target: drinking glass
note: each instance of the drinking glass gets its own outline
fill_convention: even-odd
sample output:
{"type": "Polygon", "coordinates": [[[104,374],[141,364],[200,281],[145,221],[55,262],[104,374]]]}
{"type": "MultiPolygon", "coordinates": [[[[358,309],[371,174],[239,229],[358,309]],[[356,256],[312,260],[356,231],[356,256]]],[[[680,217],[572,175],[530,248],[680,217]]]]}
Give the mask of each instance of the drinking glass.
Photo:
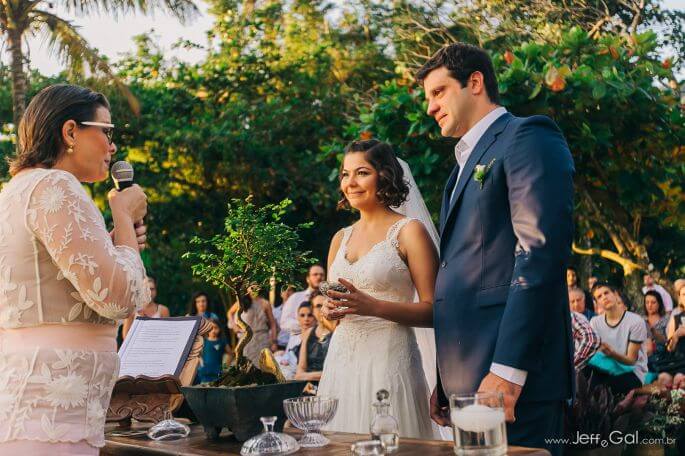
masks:
{"type": "Polygon", "coordinates": [[[490,392],[461,395],[450,395],[450,414],[454,430],[455,453],[459,456],[497,456],[506,455],[507,447],[506,427],[503,395],[499,392],[490,392]]]}

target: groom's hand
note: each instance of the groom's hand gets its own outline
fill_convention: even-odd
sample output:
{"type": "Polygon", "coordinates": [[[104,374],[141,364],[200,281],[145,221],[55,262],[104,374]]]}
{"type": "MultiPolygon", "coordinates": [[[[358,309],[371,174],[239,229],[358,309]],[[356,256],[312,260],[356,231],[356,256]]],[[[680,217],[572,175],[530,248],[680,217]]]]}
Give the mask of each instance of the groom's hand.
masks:
{"type": "Polygon", "coordinates": [[[437,387],[435,387],[430,398],[430,415],[433,421],[437,424],[441,426],[450,426],[450,414],[449,407],[445,406],[441,406],[438,400],[438,391],[437,387]]]}
{"type": "Polygon", "coordinates": [[[515,418],[514,409],[522,390],[521,386],[506,380],[490,372],[489,372],[482,381],[477,392],[499,392],[503,393],[506,422],[514,422],[515,418]]]}

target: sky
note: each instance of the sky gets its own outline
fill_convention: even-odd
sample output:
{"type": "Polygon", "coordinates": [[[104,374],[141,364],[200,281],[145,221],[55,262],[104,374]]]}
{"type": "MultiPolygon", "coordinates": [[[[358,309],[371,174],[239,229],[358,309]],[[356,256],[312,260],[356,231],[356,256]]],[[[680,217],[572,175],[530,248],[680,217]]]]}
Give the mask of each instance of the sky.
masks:
{"type": "MultiPolygon", "coordinates": [[[[131,14],[115,19],[106,15],[101,16],[81,17],[67,15],[58,5],[49,11],[71,20],[80,28],[81,33],[91,45],[114,61],[127,52],[134,50],[133,36],[154,30],[156,41],[169,57],[175,56],[190,62],[200,61],[205,53],[201,50],[172,50],[172,44],[181,39],[186,39],[202,45],[206,44],[206,32],[212,27],[213,17],[207,13],[207,5],[200,0],[196,0],[201,12],[200,16],[184,25],[175,18],[162,12],[157,12],[153,15],[131,14]]],[[[39,70],[42,74],[53,75],[60,71],[61,65],[54,56],[49,55],[47,44],[33,38],[29,43],[31,67],[39,70]]],[[[685,0],[664,0],[664,7],[685,9],[685,0]]],[[[7,63],[7,53],[3,52],[2,61],[7,63]]]]}
{"type": "MultiPolygon", "coordinates": [[[[122,55],[135,49],[133,37],[153,30],[157,38],[156,43],[163,49],[167,51],[166,55],[178,57],[190,62],[200,61],[204,55],[204,50],[172,50],[172,45],[181,38],[189,40],[202,45],[206,44],[206,32],[212,27],[213,17],[207,13],[207,5],[200,1],[195,1],[201,11],[200,16],[183,25],[176,18],[157,10],[153,15],[131,14],[116,19],[104,14],[100,16],[82,17],[66,14],[63,9],[57,6],[48,11],[70,20],[79,27],[79,31],[94,48],[114,61],[118,60],[122,55]]],[[[31,67],[39,70],[42,74],[51,75],[58,73],[63,67],[57,58],[50,54],[47,44],[37,39],[31,39],[29,43],[31,67]]],[[[6,52],[2,60],[7,61],[6,52]]]]}

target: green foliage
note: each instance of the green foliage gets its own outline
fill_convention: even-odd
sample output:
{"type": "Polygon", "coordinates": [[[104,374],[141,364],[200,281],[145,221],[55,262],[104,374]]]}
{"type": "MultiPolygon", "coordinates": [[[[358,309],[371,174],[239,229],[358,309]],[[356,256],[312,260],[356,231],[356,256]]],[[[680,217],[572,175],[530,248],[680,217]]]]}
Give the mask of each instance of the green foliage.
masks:
{"type": "MultiPolygon", "coordinates": [[[[16,152],[17,130],[17,126],[13,122],[12,95],[11,88],[11,76],[9,67],[0,64],[0,184],[7,181],[10,177],[8,173],[8,159],[12,158],[16,152]]],[[[40,90],[48,85],[65,81],[59,77],[46,77],[34,71],[30,75],[30,84],[28,88],[28,95],[31,97],[40,90]]]]}
{"type": "Polygon", "coordinates": [[[650,396],[647,405],[649,419],[645,420],[641,427],[640,431],[647,437],[657,439],[664,439],[667,437],[682,436],[685,425],[685,390],[681,389],[674,389],[663,392],[655,393],[650,396]]]}
{"type": "Polygon", "coordinates": [[[286,199],[277,204],[268,204],[261,207],[254,206],[249,196],[245,201],[234,199],[228,204],[228,213],[224,221],[224,234],[218,234],[208,239],[194,237],[190,243],[197,246],[196,251],[184,253],[183,257],[193,263],[192,270],[193,274],[214,285],[229,291],[234,298],[246,295],[250,285],[255,284],[260,287],[266,287],[271,277],[283,282],[293,282],[295,273],[304,273],[307,267],[316,260],[309,256],[311,252],[298,250],[300,238],[297,230],[311,227],[313,223],[301,223],[295,229],[283,223],[282,219],[292,202],[286,199]]]}
{"type": "MultiPolygon", "coordinates": [[[[561,35],[557,44],[530,42],[511,50],[514,57],[508,64],[503,54],[494,55],[503,102],[518,115],[547,114],[557,122],[568,140],[576,163],[577,219],[577,236],[593,238],[600,233],[618,232],[621,243],[612,247],[619,250],[625,247],[625,256],[646,267],[649,262],[639,246],[631,246],[631,239],[641,244],[645,235],[640,226],[648,222],[653,230],[652,236],[685,228],[685,195],[683,185],[685,178],[681,146],[685,141],[685,118],[679,104],[679,93],[661,82],[675,79],[672,70],[658,54],[656,34],[650,31],[627,37],[606,34],[592,40],[583,29],[576,27],[561,35]]],[[[685,259],[680,253],[669,259],[682,264],[685,259]]],[[[667,260],[663,257],[654,260],[663,269],[667,260]]]]}

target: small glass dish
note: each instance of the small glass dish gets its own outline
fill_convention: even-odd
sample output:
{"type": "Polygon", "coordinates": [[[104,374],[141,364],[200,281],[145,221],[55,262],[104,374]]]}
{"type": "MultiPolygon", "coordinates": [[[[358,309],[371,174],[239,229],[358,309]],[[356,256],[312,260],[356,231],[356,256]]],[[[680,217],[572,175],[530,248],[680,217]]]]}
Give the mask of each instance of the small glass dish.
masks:
{"type": "Polygon", "coordinates": [[[157,441],[166,440],[164,441],[172,440],[176,440],[188,437],[190,433],[190,428],[186,425],[175,420],[169,410],[164,415],[164,419],[153,426],[148,430],[147,435],[150,439],[157,441]]]}
{"type": "Polygon", "coordinates": [[[304,448],[321,447],[327,445],[330,441],[320,433],[321,428],[331,421],[337,411],[338,399],[317,396],[309,397],[305,396],[296,398],[287,399],[283,401],[284,409],[288,418],[294,426],[305,432],[304,436],[299,440],[299,445],[304,448]]]}
{"type": "Polygon", "coordinates": [[[342,293],[349,293],[349,290],[343,285],[337,282],[332,282],[322,281],[319,286],[319,291],[326,297],[329,290],[336,291],[342,293]]]}
{"type": "Polygon", "coordinates": [[[351,451],[354,456],[364,456],[381,455],[385,455],[385,448],[380,440],[369,440],[367,441],[360,441],[356,442],[351,445],[351,451]]]}
{"type": "MultiPolygon", "coordinates": [[[[349,293],[349,290],[343,285],[338,282],[332,282],[322,281],[319,286],[319,291],[326,297],[328,297],[328,291],[335,291],[341,293],[349,293]]],[[[335,309],[339,311],[348,309],[348,306],[339,306],[335,309]]],[[[344,302],[344,299],[340,300],[344,302]]]]}
{"type": "Polygon", "coordinates": [[[278,417],[272,416],[262,417],[260,419],[264,425],[264,432],[252,438],[245,442],[241,450],[241,456],[278,456],[291,454],[299,450],[300,446],[293,437],[283,433],[274,432],[274,426],[278,417]]]}

